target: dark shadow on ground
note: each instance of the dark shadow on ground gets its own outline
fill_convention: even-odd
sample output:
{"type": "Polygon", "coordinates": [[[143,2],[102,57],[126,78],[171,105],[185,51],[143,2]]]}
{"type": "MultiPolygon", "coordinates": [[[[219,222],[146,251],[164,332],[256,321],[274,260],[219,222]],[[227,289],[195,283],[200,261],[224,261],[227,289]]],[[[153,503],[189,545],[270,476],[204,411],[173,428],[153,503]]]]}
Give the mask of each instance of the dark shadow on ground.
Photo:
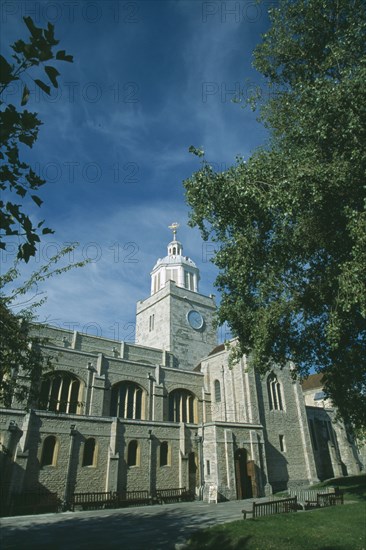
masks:
{"type": "Polygon", "coordinates": [[[366,500],[366,475],[358,475],[356,476],[350,476],[342,478],[335,478],[327,481],[321,484],[325,486],[327,485],[336,486],[345,491],[349,494],[355,497],[360,500],[366,500]]]}
{"type": "Polygon", "coordinates": [[[245,550],[248,546],[251,536],[241,537],[235,542],[232,541],[230,536],[223,533],[218,533],[206,531],[204,532],[198,532],[193,535],[190,540],[189,550],[203,550],[201,549],[210,550],[245,550]]]}
{"type": "MultiPolygon", "coordinates": [[[[24,527],[20,518],[16,525],[3,525],[1,529],[0,544],[2,550],[50,550],[81,550],[85,549],[94,550],[102,549],[143,550],[174,549],[176,543],[183,543],[195,532],[201,528],[216,524],[215,519],[203,518],[198,513],[195,517],[190,513],[185,513],[182,509],[168,508],[152,515],[148,511],[149,507],[139,509],[139,513],[126,511],[122,514],[111,511],[103,511],[99,517],[98,512],[85,516],[81,513],[75,514],[70,513],[51,517],[48,523],[44,518],[25,518],[24,527]]],[[[235,550],[246,546],[230,546],[225,543],[227,550],[235,550]]],[[[220,541],[218,548],[223,545],[220,541]]],[[[215,545],[207,548],[215,548],[215,545]]]]}

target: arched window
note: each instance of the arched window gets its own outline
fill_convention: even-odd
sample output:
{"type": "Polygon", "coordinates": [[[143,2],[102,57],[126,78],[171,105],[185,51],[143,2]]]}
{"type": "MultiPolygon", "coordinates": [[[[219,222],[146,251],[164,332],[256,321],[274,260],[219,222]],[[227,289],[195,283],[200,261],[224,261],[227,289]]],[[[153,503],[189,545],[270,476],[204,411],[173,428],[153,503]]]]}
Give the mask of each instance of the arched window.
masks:
{"type": "Polygon", "coordinates": [[[128,466],[138,466],[139,464],[139,449],[138,442],[135,440],[131,440],[128,446],[127,457],[127,462],[128,466]]]}
{"type": "Polygon", "coordinates": [[[221,389],[219,380],[215,380],[214,384],[215,396],[215,402],[221,402],[221,389]]]}
{"type": "Polygon", "coordinates": [[[141,387],[132,382],[123,382],[113,386],[111,400],[111,416],[129,419],[143,419],[143,391],[141,387]]]}
{"type": "Polygon", "coordinates": [[[85,441],[83,455],[82,466],[95,466],[96,464],[96,440],[93,438],[89,438],[85,441]]]}
{"type": "Polygon", "coordinates": [[[268,377],[267,382],[268,397],[269,401],[269,406],[271,410],[283,410],[283,403],[281,391],[281,386],[278,380],[276,375],[272,372],[268,377]]]}
{"type": "Polygon", "coordinates": [[[159,463],[160,461],[160,466],[166,466],[170,465],[169,446],[168,442],[162,442],[160,446],[160,458],[159,463]]]}
{"type": "Polygon", "coordinates": [[[173,391],[169,395],[169,420],[175,422],[196,423],[195,414],[195,398],[193,394],[187,390],[178,389],[173,391]]]}
{"type": "Polygon", "coordinates": [[[51,435],[46,437],[43,443],[41,458],[41,466],[55,466],[56,462],[57,454],[57,441],[56,437],[51,435]]]}
{"type": "Polygon", "coordinates": [[[69,373],[60,371],[50,374],[45,377],[41,384],[39,402],[39,408],[43,410],[68,413],[76,413],[81,412],[81,404],[80,400],[81,386],[80,382],[76,377],[69,373]]]}

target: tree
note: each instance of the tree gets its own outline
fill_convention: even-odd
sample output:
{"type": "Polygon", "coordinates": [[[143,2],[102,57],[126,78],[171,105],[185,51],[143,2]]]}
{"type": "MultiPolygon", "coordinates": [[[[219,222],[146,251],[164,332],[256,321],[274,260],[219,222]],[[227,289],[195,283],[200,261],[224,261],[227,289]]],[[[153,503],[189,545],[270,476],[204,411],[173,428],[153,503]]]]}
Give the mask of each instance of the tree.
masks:
{"type": "MultiPolygon", "coordinates": [[[[28,262],[35,253],[41,236],[54,232],[50,229],[44,227],[44,220],[35,226],[20,203],[29,195],[37,206],[41,206],[42,201],[36,192],[47,182],[38,176],[27,163],[21,160],[22,148],[27,147],[32,148],[37,138],[41,122],[36,114],[7,103],[2,99],[6,90],[12,83],[21,81],[23,89],[19,107],[24,107],[29,99],[30,93],[27,83],[30,79],[44,92],[50,96],[51,87],[57,88],[59,73],[55,66],[49,64],[51,60],[71,62],[73,58],[63,50],[55,51],[58,41],[54,36],[54,26],[49,23],[46,29],[36,27],[31,17],[23,17],[30,34],[28,41],[18,40],[11,47],[14,53],[12,57],[15,62],[9,62],[0,54],[0,123],[1,127],[0,142],[0,158],[2,162],[0,169],[0,189],[2,193],[0,204],[0,249],[6,249],[9,237],[19,238],[18,261],[28,262]],[[36,77],[37,68],[43,69],[49,81],[49,85],[36,77]]],[[[17,262],[7,273],[0,275],[0,401],[9,407],[14,399],[30,404],[37,394],[38,382],[44,369],[51,369],[55,359],[41,348],[45,341],[34,334],[34,311],[45,299],[38,290],[38,285],[47,279],[76,267],[82,267],[86,262],[78,262],[61,267],[59,261],[74,250],[76,244],[63,249],[38,270],[23,284],[14,285],[20,274],[17,262]],[[14,302],[22,296],[26,296],[29,291],[34,291],[33,300],[27,300],[19,313],[14,313],[14,302]],[[8,285],[14,286],[12,290],[8,291],[8,285]]]]}
{"type": "Polygon", "coordinates": [[[64,50],[60,50],[55,54],[54,49],[59,41],[54,38],[54,26],[48,22],[47,29],[37,28],[30,17],[23,17],[31,35],[28,42],[21,40],[16,41],[11,47],[14,52],[12,56],[16,63],[10,63],[0,54],[0,124],[1,128],[0,141],[0,158],[2,162],[0,169],[0,188],[2,195],[0,202],[0,249],[6,249],[6,237],[19,237],[18,258],[28,261],[30,257],[35,255],[37,244],[40,240],[40,236],[53,232],[49,228],[43,227],[44,221],[39,222],[35,227],[29,216],[18,202],[29,194],[36,206],[41,206],[42,201],[36,193],[46,182],[35,173],[29,165],[20,158],[22,147],[26,146],[32,148],[37,138],[41,122],[38,118],[36,113],[32,113],[25,109],[20,110],[12,104],[6,105],[2,98],[4,93],[10,84],[20,80],[23,85],[21,107],[25,106],[28,101],[30,92],[25,79],[30,78],[44,92],[49,95],[51,91],[51,86],[58,88],[57,78],[60,74],[56,68],[48,64],[53,59],[63,61],[72,62],[72,56],[66,54],[64,50]],[[43,66],[50,85],[33,76],[35,67],[43,66]]]}
{"type": "Polygon", "coordinates": [[[43,372],[52,369],[57,358],[51,355],[43,347],[48,341],[38,335],[35,323],[35,311],[46,299],[45,294],[39,290],[39,285],[48,279],[78,267],[83,267],[88,261],[77,262],[61,266],[60,261],[70,255],[76,247],[77,243],[64,248],[36,271],[23,283],[13,284],[20,278],[20,271],[17,263],[4,274],[0,276],[0,403],[10,407],[14,399],[18,402],[29,406],[38,395],[39,383],[43,372]],[[16,305],[19,313],[14,313],[16,305]],[[10,284],[11,289],[7,290],[10,284]]]}
{"type": "MultiPolygon", "coordinates": [[[[228,322],[239,343],[237,353],[250,353],[252,362],[261,373],[267,372],[273,362],[280,364],[295,362],[297,376],[306,377],[312,368],[324,374],[325,389],[343,416],[359,428],[366,425],[366,216],[365,212],[366,134],[365,117],[366,41],[365,4],[360,0],[281,0],[278,7],[270,10],[271,26],[254,52],[254,65],[267,80],[270,93],[267,99],[251,98],[260,109],[260,119],[268,129],[270,137],[267,146],[258,150],[246,161],[241,158],[225,172],[216,173],[204,159],[201,169],[185,182],[187,200],[192,209],[190,223],[199,227],[205,240],[210,238],[218,244],[213,261],[221,271],[215,284],[222,294],[218,323],[228,322]]],[[[203,153],[191,148],[199,157],[203,153]]]]}

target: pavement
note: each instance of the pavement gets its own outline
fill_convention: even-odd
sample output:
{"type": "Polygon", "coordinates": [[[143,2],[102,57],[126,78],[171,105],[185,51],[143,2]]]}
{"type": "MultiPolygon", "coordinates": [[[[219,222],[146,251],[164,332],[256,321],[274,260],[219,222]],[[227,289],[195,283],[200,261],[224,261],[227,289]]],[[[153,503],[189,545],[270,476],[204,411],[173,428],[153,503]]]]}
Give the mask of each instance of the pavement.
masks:
{"type": "MultiPolygon", "coordinates": [[[[242,509],[251,510],[253,499],[218,503],[208,503],[200,501],[109,510],[98,510],[0,518],[0,550],[84,550],[114,549],[127,550],[180,550],[193,532],[216,524],[243,519],[242,509]]],[[[264,498],[255,501],[268,500],[264,498]]]]}

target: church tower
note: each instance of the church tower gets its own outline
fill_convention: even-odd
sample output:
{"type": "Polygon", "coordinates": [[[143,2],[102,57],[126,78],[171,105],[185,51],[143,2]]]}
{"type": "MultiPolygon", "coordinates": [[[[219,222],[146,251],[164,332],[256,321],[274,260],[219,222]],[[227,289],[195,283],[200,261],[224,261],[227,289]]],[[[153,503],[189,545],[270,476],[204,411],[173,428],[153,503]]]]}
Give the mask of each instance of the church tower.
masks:
{"type": "Polygon", "coordinates": [[[183,255],[183,247],[181,242],[176,239],[178,224],[174,222],[170,227],[173,232],[173,239],[167,246],[167,256],[157,261],[151,273],[151,297],[137,303],[136,328],[136,344],[165,350],[173,353],[176,358],[176,367],[188,370],[193,370],[203,357],[207,356],[217,344],[216,331],[213,325],[213,316],[216,310],[214,299],[199,293],[199,270],[194,262],[188,257],[183,255]]]}

